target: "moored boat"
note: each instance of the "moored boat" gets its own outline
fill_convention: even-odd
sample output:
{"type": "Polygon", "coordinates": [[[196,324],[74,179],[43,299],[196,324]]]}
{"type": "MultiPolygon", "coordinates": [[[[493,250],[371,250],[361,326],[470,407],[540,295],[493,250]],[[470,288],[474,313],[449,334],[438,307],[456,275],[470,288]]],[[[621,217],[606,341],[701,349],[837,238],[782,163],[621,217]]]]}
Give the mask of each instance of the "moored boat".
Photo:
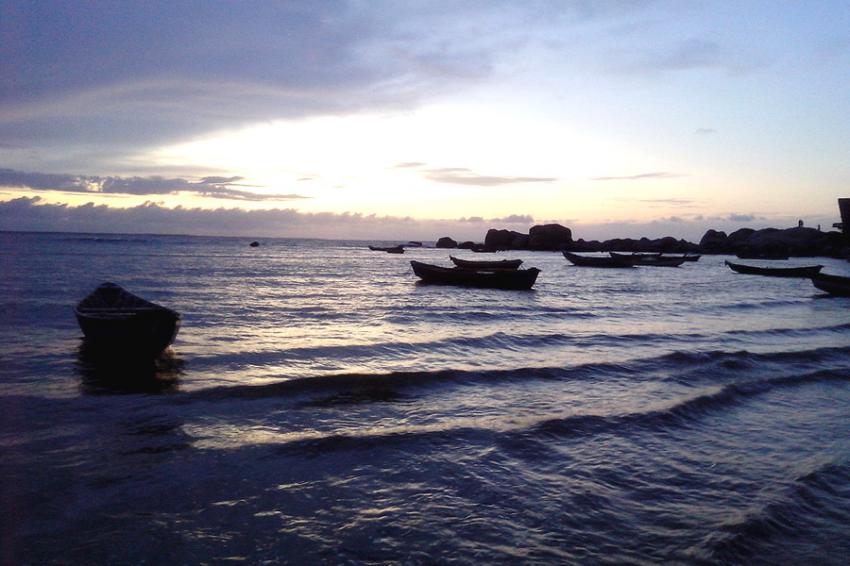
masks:
{"type": "Polygon", "coordinates": [[[822,265],[777,268],[753,266],[734,263],[727,260],[724,263],[735,272],[745,274],[780,277],[787,277],[808,278],[817,275],[823,267],[822,265]]]}
{"type": "Polygon", "coordinates": [[[850,277],[825,274],[818,273],[810,278],[815,287],[832,295],[843,296],[850,296],[850,277]]]}
{"type": "Polygon", "coordinates": [[[179,329],[180,315],[175,311],[141,298],[127,291],[115,283],[105,282],[77,304],[75,314],[88,346],[94,350],[108,354],[123,355],[129,354],[149,356],[157,356],[172,343],[179,329]]]}
{"type": "Polygon", "coordinates": [[[387,247],[373,246],[369,245],[369,249],[373,251],[382,251],[387,253],[400,254],[404,254],[404,247],[401,245],[387,247]]]}
{"type": "Polygon", "coordinates": [[[612,257],[631,261],[633,265],[638,266],[677,267],[687,260],[682,256],[664,256],[660,253],[646,253],[624,254],[613,252],[608,253],[612,257]]]}
{"type": "Polygon", "coordinates": [[[411,265],[415,274],[425,283],[511,290],[528,290],[533,286],[540,272],[537,268],[515,270],[495,269],[497,270],[471,269],[458,267],[448,268],[415,261],[410,261],[411,265]]]}
{"type": "Polygon", "coordinates": [[[476,260],[467,260],[450,256],[450,260],[458,267],[476,269],[493,269],[514,270],[518,269],[523,262],[521,259],[507,260],[480,261],[476,260]]]}
{"type": "Polygon", "coordinates": [[[605,256],[585,256],[572,253],[567,251],[563,251],[564,257],[576,266],[589,267],[614,268],[630,268],[635,267],[630,256],[621,257],[605,256]]]}

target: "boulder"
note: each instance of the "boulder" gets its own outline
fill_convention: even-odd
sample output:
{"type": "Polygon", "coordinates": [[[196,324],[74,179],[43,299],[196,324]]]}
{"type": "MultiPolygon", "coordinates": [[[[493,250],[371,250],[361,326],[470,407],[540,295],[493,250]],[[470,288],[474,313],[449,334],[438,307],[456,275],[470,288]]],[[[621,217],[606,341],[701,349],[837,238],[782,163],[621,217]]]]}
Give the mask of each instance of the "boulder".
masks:
{"type": "Polygon", "coordinates": [[[726,244],[728,237],[725,232],[709,229],[703,236],[698,244],[701,252],[708,253],[723,253],[726,249],[726,244]]]}
{"type": "Polygon", "coordinates": [[[572,242],[572,234],[570,229],[558,224],[535,225],[529,230],[528,243],[528,248],[536,250],[556,250],[561,249],[572,242]]]}
{"type": "Polygon", "coordinates": [[[465,242],[458,243],[457,246],[458,249],[465,249],[470,250],[475,249],[476,245],[478,245],[474,242],[470,241],[463,241],[465,242]]]}
{"type": "Polygon", "coordinates": [[[488,249],[498,250],[503,249],[523,249],[528,247],[528,236],[515,231],[491,229],[486,233],[484,245],[488,249]]]}
{"type": "Polygon", "coordinates": [[[437,240],[435,247],[438,248],[443,248],[450,249],[457,248],[457,242],[449,237],[442,237],[437,240]]]}

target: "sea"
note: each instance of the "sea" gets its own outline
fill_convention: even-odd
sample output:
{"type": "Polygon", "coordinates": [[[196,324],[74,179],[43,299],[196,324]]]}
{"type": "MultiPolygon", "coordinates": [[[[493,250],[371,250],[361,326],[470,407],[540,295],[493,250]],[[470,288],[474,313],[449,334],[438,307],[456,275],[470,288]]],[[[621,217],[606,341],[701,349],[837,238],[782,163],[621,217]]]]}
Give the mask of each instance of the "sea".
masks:
{"type": "MultiPolygon", "coordinates": [[[[827,296],[806,280],[734,274],[717,255],[677,268],[594,269],[573,266],[559,253],[522,251],[485,254],[422,247],[398,255],[369,251],[366,242],[263,238],[255,249],[248,238],[4,232],[0,242],[0,564],[847,564],[850,559],[850,299],[827,296]],[[73,311],[75,304],[105,280],[182,313],[182,327],[172,347],[152,364],[99,363],[87,356],[73,311]],[[519,258],[542,271],[532,291],[506,291],[418,284],[409,260],[449,265],[449,253],[469,259],[519,258]]],[[[825,258],[797,258],[772,265],[824,264],[824,273],[850,275],[850,262],[825,258]]]]}

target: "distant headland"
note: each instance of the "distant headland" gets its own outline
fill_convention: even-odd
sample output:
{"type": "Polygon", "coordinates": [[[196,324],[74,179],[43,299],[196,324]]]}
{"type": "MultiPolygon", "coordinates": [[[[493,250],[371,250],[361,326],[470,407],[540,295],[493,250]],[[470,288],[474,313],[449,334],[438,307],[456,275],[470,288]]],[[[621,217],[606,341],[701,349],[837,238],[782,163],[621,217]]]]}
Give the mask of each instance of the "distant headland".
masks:
{"type": "Polygon", "coordinates": [[[731,254],[743,257],[764,258],[819,256],[850,259],[850,223],[847,218],[850,214],[850,199],[839,199],[843,222],[833,226],[842,230],[822,231],[818,228],[804,227],[802,221],[795,227],[782,229],[774,228],[755,229],[741,228],[730,233],[709,229],[697,243],[671,237],[654,238],[616,238],[603,241],[578,239],[574,241],[571,229],[559,224],[535,225],[526,234],[510,230],[492,228],[488,230],[483,242],[462,241],[458,242],[448,236],[438,239],[435,247],[467,249],[479,252],[491,252],[507,250],[571,251],[578,252],[606,252],[610,251],[715,254],[731,254]]]}

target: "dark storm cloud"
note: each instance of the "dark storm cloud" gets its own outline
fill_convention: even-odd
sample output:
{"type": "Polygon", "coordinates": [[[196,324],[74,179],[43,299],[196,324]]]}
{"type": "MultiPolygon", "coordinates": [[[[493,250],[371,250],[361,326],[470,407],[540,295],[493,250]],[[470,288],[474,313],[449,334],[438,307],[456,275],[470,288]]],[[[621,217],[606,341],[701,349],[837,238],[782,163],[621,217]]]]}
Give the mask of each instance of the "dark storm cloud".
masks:
{"type": "Polygon", "coordinates": [[[167,178],[158,176],[140,177],[94,176],[21,172],[10,169],[0,169],[0,186],[46,191],[126,195],[162,195],[180,193],[191,193],[213,198],[252,201],[277,201],[309,198],[295,194],[261,194],[234,188],[242,178],[237,176],[226,177],[216,176],[207,176],[196,182],[183,178],[167,178]]]}
{"type": "Polygon", "coordinates": [[[665,179],[681,177],[683,175],[667,172],[651,172],[649,173],[645,173],[628,176],[610,176],[598,177],[591,179],[597,181],[620,181],[618,180],[635,181],[649,179],[665,179]]]}

